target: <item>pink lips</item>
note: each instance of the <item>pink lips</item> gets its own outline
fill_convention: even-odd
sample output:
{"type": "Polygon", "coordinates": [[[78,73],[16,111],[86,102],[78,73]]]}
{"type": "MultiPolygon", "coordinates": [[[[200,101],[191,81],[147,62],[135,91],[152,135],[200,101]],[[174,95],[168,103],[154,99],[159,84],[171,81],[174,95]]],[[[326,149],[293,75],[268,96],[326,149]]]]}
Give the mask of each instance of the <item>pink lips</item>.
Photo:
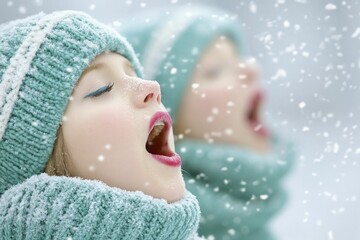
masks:
{"type": "MultiPolygon", "coordinates": [[[[249,119],[249,123],[252,130],[258,135],[262,137],[266,138],[269,136],[269,132],[265,126],[259,121],[258,116],[254,117],[254,116],[249,119]]],[[[261,91],[257,91],[252,97],[249,106],[249,112],[252,111],[254,111],[254,108],[257,112],[257,107],[258,109],[260,103],[263,101],[264,95],[261,91]]]]}
{"type": "MultiPolygon", "coordinates": [[[[150,134],[151,131],[154,127],[156,122],[161,121],[165,122],[165,127],[163,131],[165,131],[166,136],[168,136],[169,130],[171,128],[172,124],[172,120],[170,116],[167,112],[156,112],[152,117],[150,121],[148,132],[150,134]]],[[[164,164],[172,167],[176,167],[181,166],[181,159],[179,155],[177,153],[170,150],[171,152],[170,156],[154,154],[150,153],[153,157],[155,159],[164,164]]],[[[167,140],[166,143],[166,147],[169,148],[167,144],[167,140]]]]}

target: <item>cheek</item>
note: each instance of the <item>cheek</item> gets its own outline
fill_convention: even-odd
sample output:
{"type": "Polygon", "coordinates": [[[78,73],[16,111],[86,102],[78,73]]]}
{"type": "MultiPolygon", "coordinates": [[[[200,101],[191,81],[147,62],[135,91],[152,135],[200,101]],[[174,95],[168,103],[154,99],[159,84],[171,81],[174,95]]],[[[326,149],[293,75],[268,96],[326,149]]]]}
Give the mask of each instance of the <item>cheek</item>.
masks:
{"type": "Polygon", "coordinates": [[[90,109],[80,109],[74,114],[70,115],[68,121],[64,127],[64,132],[65,142],[71,158],[75,165],[90,165],[99,160],[105,155],[107,159],[112,159],[121,153],[127,153],[128,144],[132,140],[128,138],[135,134],[130,134],[132,130],[131,119],[123,113],[126,110],[110,106],[98,108],[94,107],[90,109]]]}
{"type": "Polygon", "coordinates": [[[192,108],[192,113],[201,118],[201,121],[207,120],[211,120],[211,118],[218,118],[227,114],[231,113],[234,108],[238,108],[241,103],[237,94],[233,89],[229,90],[224,87],[215,88],[216,87],[206,88],[200,89],[199,93],[195,94],[192,94],[192,98],[188,105],[192,108]]]}
{"type": "Polygon", "coordinates": [[[201,107],[207,109],[208,113],[214,115],[218,115],[218,118],[224,117],[236,114],[238,116],[246,113],[249,102],[250,91],[252,93],[252,89],[243,88],[238,84],[230,86],[232,87],[224,86],[214,87],[204,90],[205,95],[206,93],[206,98],[203,99],[201,107]]]}
{"type": "Polygon", "coordinates": [[[200,136],[215,131],[223,131],[230,128],[238,127],[245,120],[240,116],[245,116],[248,94],[249,90],[235,86],[229,90],[227,86],[213,86],[206,88],[200,88],[198,92],[189,94],[185,104],[187,105],[186,116],[184,117],[186,124],[186,128],[190,128],[195,135],[200,136]]]}

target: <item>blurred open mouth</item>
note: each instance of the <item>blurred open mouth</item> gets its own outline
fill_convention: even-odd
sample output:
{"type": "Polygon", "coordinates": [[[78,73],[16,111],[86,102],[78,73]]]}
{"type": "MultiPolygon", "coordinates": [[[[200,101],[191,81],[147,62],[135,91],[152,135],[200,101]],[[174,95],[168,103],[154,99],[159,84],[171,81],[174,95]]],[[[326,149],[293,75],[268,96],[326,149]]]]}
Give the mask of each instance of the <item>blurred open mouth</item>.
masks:
{"type": "Polygon", "coordinates": [[[259,91],[254,94],[250,100],[250,101],[247,114],[247,119],[251,129],[252,129],[255,134],[261,137],[265,138],[269,136],[269,133],[267,129],[261,121],[260,118],[260,114],[261,106],[264,97],[262,92],[259,91]]]}
{"type": "Polygon", "coordinates": [[[180,156],[170,149],[168,142],[169,131],[172,125],[172,121],[170,115],[165,112],[156,112],[153,116],[150,121],[148,138],[146,144],[146,149],[153,157],[153,158],[166,165],[171,166],[181,166],[181,160],[180,156]]]}

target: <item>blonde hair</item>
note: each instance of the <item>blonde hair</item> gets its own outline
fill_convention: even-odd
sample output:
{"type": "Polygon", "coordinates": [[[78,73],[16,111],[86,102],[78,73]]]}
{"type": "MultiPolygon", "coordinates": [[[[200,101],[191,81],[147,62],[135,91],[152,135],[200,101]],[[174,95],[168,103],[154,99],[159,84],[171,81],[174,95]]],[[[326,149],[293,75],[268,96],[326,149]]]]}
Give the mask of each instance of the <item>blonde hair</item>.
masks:
{"type": "Polygon", "coordinates": [[[63,176],[70,176],[69,168],[68,167],[69,159],[64,142],[64,138],[62,129],[60,126],[57,133],[57,137],[55,141],[53,150],[51,155],[45,167],[44,172],[48,174],[48,175],[63,176]]]}

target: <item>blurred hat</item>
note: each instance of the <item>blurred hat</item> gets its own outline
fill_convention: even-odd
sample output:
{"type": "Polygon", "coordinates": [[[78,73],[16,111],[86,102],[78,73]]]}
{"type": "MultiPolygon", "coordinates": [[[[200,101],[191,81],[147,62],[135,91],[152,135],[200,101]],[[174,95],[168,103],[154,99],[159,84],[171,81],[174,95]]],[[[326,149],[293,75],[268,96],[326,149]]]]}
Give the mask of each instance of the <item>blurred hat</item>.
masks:
{"type": "Polygon", "coordinates": [[[243,45],[241,35],[240,25],[236,18],[229,15],[229,13],[214,8],[202,6],[181,7],[168,9],[160,8],[147,10],[136,15],[131,20],[127,19],[124,27],[119,30],[133,46],[137,54],[144,69],[145,78],[149,79],[153,79],[159,82],[162,92],[162,101],[167,108],[173,120],[176,120],[176,114],[188,82],[191,78],[193,72],[200,58],[202,53],[217,37],[224,36],[233,41],[239,53],[243,51],[243,45]]]}

